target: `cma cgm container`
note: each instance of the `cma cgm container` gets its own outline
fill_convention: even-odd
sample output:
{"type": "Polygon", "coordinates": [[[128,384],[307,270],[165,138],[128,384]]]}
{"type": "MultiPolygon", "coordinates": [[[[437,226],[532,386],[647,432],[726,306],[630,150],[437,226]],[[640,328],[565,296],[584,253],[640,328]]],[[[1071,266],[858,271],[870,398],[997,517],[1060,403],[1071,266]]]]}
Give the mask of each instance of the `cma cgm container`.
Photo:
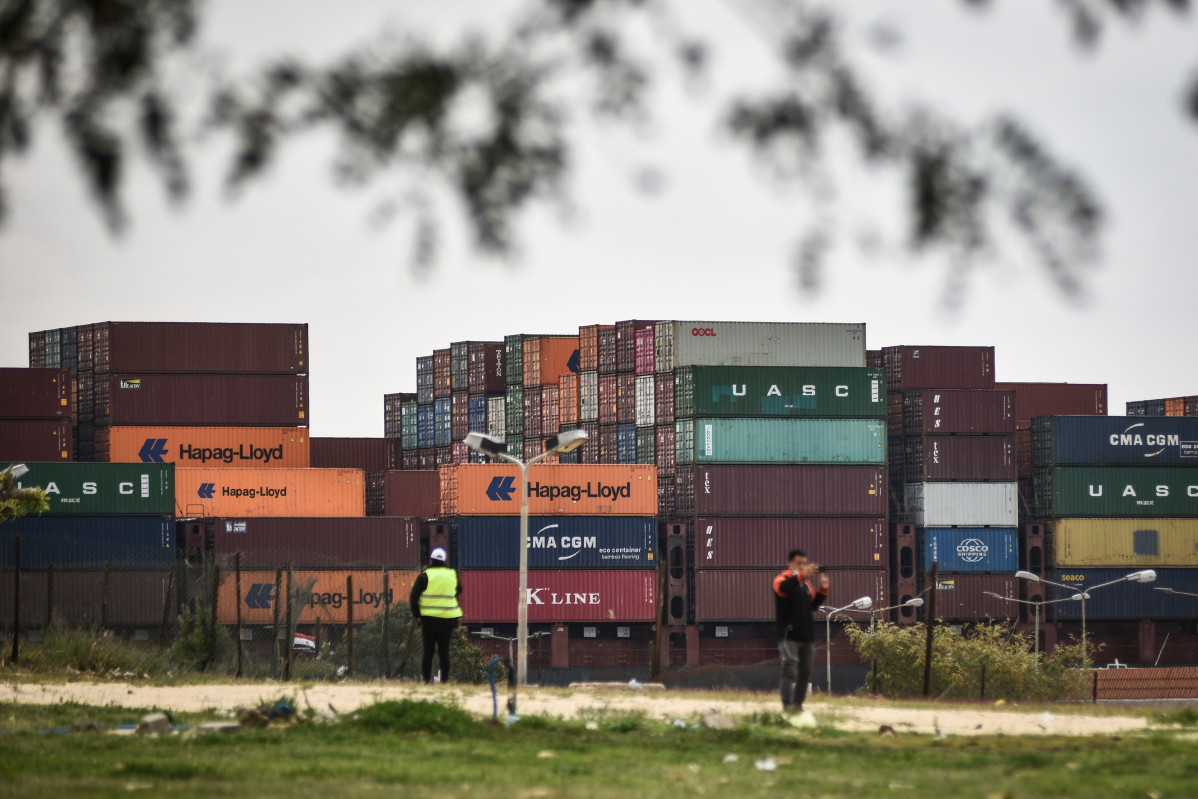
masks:
{"type": "Polygon", "coordinates": [[[884,464],[886,460],[886,433],[884,421],[874,419],[712,419],[676,420],[676,463],[807,463],[884,464]]]}
{"type": "Polygon", "coordinates": [[[711,517],[696,517],[690,525],[694,533],[695,569],[739,569],[784,566],[787,552],[796,547],[802,547],[813,562],[835,568],[880,568],[886,565],[888,535],[885,517],[711,517]]]}
{"type": "Polygon", "coordinates": [[[1034,466],[1067,465],[1137,465],[1141,466],[1190,465],[1198,466],[1198,417],[1163,417],[1051,416],[1034,418],[1032,425],[1032,457],[1034,466]]]}
{"type": "Polygon", "coordinates": [[[904,497],[908,520],[919,526],[930,527],[974,526],[1005,527],[1016,527],[1019,521],[1018,512],[1017,484],[1013,482],[980,483],[974,482],[913,483],[906,485],[904,497]]]}
{"type": "Polygon", "coordinates": [[[688,510],[684,515],[773,516],[885,516],[888,506],[885,466],[740,465],[733,466],[677,467],[679,511],[688,510]],[[689,504],[683,505],[684,493],[689,504]]]}
{"type": "MultiPolygon", "coordinates": [[[[1015,436],[959,436],[937,435],[933,436],[908,436],[903,441],[903,458],[905,482],[919,482],[953,480],[984,481],[1017,481],[1018,475],[1015,448],[1015,436]]],[[[900,457],[899,452],[892,452],[891,459],[900,457]]]]}
{"type": "Polygon", "coordinates": [[[191,517],[365,516],[365,479],[363,469],[280,469],[180,468],[176,470],[176,515],[191,517]]]}
{"type": "MultiPolygon", "coordinates": [[[[528,567],[532,569],[653,569],[657,566],[656,551],[657,525],[655,517],[605,516],[530,517],[528,529],[528,567]]],[[[457,566],[462,569],[515,569],[519,567],[519,545],[520,521],[518,517],[470,516],[459,518],[456,523],[457,549],[457,566]]]]}
{"type": "Polygon", "coordinates": [[[883,348],[887,384],[890,391],[917,389],[991,389],[995,388],[994,371],[994,347],[952,346],[894,346],[883,348]]]}
{"type": "Polygon", "coordinates": [[[1001,572],[1012,573],[1019,569],[1019,542],[1016,528],[959,527],[955,528],[926,528],[919,533],[923,570],[929,570],[935,562],[940,574],[970,572],[1001,572]]]}
{"type": "MultiPolygon", "coordinates": [[[[563,622],[650,622],[657,619],[657,572],[653,570],[540,570],[528,572],[528,619],[530,623],[563,622]]],[[[462,590],[460,601],[465,618],[471,622],[516,622],[519,588],[519,571],[475,570],[460,572],[462,590]]]]}
{"type": "Polygon", "coordinates": [[[1017,428],[1030,428],[1033,417],[1059,415],[1084,415],[1103,416],[1107,414],[1107,384],[1032,383],[996,382],[995,389],[1014,391],[1017,428]]]}
{"type": "Polygon", "coordinates": [[[26,420],[14,420],[0,419],[0,460],[13,461],[70,461],[74,450],[72,424],[68,419],[26,420]]]}
{"type": "Polygon", "coordinates": [[[293,621],[298,624],[344,624],[348,622],[350,605],[352,600],[354,623],[366,622],[379,615],[387,605],[405,604],[419,572],[414,570],[389,570],[385,586],[383,569],[353,571],[327,570],[291,570],[291,588],[288,592],[288,572],[283,573],[282,597],[276,591],[276,571],[250,571],[241,573],[239,596],[236,582],[230,574],[222,580],[218,593],[217,620],[219,624],[232,624],[271,625],[275,623],[275,606],[279,604],[279,618],[286,618],[286,599],[289,594],[297,598],[291,609],[293,621]]]}
{"type": "MultiPolygon", "coordinates": [[[[418,520],[394,517],[348,517],[342,518],[308,517],[246,518],[210,519],[214,554],[219,564],[233,567],[239,553],[241,568],[353,568],[357,567],[418,569],[420,565],[420,528],[418,520]]],[[[180,522],[183,528],[200,522],[180,522]]]]}
{"type": "Polygon", "coordinates": [[[175,509],[174,465],[170,464],[157,464],[26,462],[29,472],[17,481],[18,487],[41,487],[46,491],[49,507],[47,513],[56,515],[115,516],[148,515],[155,516],[172,515],[175,509]]]}
{"type": "MultiPolygon", "coordinates": [[[[173,622],[177,615],[177,591],[170,569],[127,571],[31,571],[23,569],[21,573],[20,624],[39,628],[45,625],[49,611],[46,602],[51,601],[54,620],[66,625],[81,627],[107,625],[140,626],[156,630],[160,628],[164,616],[173,622]]],[[[14,595],[14,571],[0,571],[0,595],[11,601],[14,595]]],[[[12,624],[12,612],[6,608],[5,624],[12,624]]]]}
{"type": "MultiPolygon", "coordinates": [[[[1102,569],[1094,568],[1059,568],[1048,578],[1056,582],[1073,587],[1077,592],[1051,586],[1046,589],[1051,599],[1067,599],[1082,591],[1088,592],[1090,598],[1085,601],[1085,615],[1087,619],[1126,619],[1138,621],[1145,619],[1182,619],[1193,621],[1198,607],[1198,599],[1184,594],[1198,594],[1198,568],[1155,569],[1157,577],[1154,582],[1145,584],[1124,579],[1132,572],[1127,567],[1102,569]],[[1159,587],[1169,587],[1179,594],[1154,590],[1159,587]],[[1105,584],[1099,591],[1092,589],[1105,584]]],[[[1082,613],[1082,601],[1061,601],[1051,605],[1051,611],[1057,620],[1079,620],[1082,613]]]]}
{"type": "Polygon", "coordinates": [[[768,416],[856,417],[882,417],[886,415],[886,390],[881,370],[851,367],[731,367],[708,366],[680,368],[675,371],[675,413],[678,418],[697,416],[753,417],[768,416]]]}
{"type": "Polygon", "coordinates": [[[1034,499],[1037,512],[1043,516],[1066,516],[1181,517],[1198,516],[1198,467],[1061,467],[1057,468],[1036,469],[1033,473],[1034,499]]]}
{"type": "MultiPolygon", "coordinates": [[[[935,585],[936,589],[934,614],[937,619],[956,620],[1011,619],[1020,617],[1020,604],[1008,600],[1020,598],[1020,580],[1012,575],[959,573],[946,575],[939,575],[935,585]],[[1000,595],[1003,599],[989,596],[987,592],[1000,595]]],[[[920,618],[925,618],[932,611],[929,593],[922,593],[925,603],[920,610],[920,618]]],[[[918,585],[921,593],[930,587],[930,573],[919,577],[918,585]]]]}
{"type": "MultiPolygon", "coordinates": [[[[775,576],[782,571],[782,567],[770,569],[734,570],[699,570],[695,576],[695,622],[721,621],[774,622],[776,614],[772,583],[775,576]]],[[[888,572],[884,569],[856,569],[829,571],[830,589],[826,605],[839,608],[863,596],[870,596],[875,607],[887,606],[888,572]]],[[[868,621],[868,614],[846,613],[837,617],[868,621]]],[[[817,614],[817,618],[822,622],[822,614],[817,614]]]]}
{"type": "Polygon", "coordinates": [[[242,468],[308,468],[311,464],[311,444],[306,427],[258,427],[117,426],[97,428],[95,460],[109,462],[176,463],[185,466],[221,465],[242,468]]]}
{"type": "Polygon", "coordinates": [[[1055,519],[1050,526],[1054,563],[1058,567],[1112,567],[1145,568],[1150,567],[1191,568],[1198,567],[1198,518],[1160,518],[1151,520],[1086,518],[1055,519]]]}
{"type": "Polygon", "coordinates": [[[75,409],[70,370],[58,368],[0,368],[0,419],[62,419],[71,417],[75,409]]]}
{"type": "Polygon", "coordinates": [[[865,323],[779,323],[700,321],[663,321],[654,326],[655,370],[662,373],[688,366],[766,366],[770,367],[804,365],[811,366],[864,367],[865,323]]]}
{"type": "Polygon", "coordinates": [[[94,355],[93,368],[96,373],[122,372],[167,373],[171,372],[208,373],[305,374],[308,370],[308,324],[131,322],[107,322],[94,325],[94,355]]]}
{"type": "Polygon", "coordinates": [[[982,389],[974,390],[963,389],[949,390],[926,389],[902,391],[902,432],[907,435],[939,434],[1012,434],[1016,431],[1014,401],[1014,392],[982,389]]]}
{"type": "Polygon", "coordinates": [[[124,372],[96,380],[95,420],[97,425],[208,425],[231,426],[305,426],[309,424],[308,403],[308,377],[304,375],[214,374],[161,374],[124,372]]]}
{"type": "Polygon", "coordinates": [[[57,570],[101,570],[108,568],[119,570],[160,569],[170,568],[176,560],[174,520],[168,517],[154,516],[27,516],[0,526],[0,569],[15,569],[14,539],[17,533],[21,535],[20,564],[22,569],[41,570],[52,566],[57,570]]]}
{"type": "MultiPolygon", "coordinates": [[[[527,488],[530,515],[599,515],[654,516],[657,509],[657,470],[651,465],[584,464],[578,465],[540,463],[530,467],[527,488]]],[[[519,467],[510,464],[468,464],[445,467],[441,470],[441,515],[519,515],[521,503],[519,490],[521,478],[519,467]]]]}

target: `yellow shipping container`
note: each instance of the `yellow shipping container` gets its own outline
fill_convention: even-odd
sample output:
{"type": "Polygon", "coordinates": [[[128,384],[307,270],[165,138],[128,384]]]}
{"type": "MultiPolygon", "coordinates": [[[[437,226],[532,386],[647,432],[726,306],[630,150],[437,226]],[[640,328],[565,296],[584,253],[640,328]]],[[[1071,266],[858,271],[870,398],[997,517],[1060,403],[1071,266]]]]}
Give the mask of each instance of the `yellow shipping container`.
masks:
{"type": "Polygon", "coordinates": [[[1068,518],[1055,520],[1051,527],[1055,564],[1059,567],[1138,567],[1187,568],[1198,567],[1198,518],[1117,519],[1099,518],[1068,518]]]}

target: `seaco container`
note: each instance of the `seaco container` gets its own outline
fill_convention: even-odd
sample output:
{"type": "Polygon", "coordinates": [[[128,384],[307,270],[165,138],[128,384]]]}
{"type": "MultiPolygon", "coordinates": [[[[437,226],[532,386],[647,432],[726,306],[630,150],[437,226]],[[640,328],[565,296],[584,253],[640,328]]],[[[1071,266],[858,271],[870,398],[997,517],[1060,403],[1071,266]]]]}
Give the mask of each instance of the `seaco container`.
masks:
{"type": "MultiPolygon", "coordinates": [[[[1048,579],[1077,589],[1073,591],[1046,585],[1047,599],[1067,599],[1082,591],[1089,593],[1084,608],[1086,619],[1183,619],[1192,622],[1195,615],[1195,604],[1198,600],[1185,594],[1198,594],[1198,568],[1156,569],[1156,581],[1147,584],[1125,580],[1131,571],[1124,567],[1107,569],[1085,568],[1058,568],[1048,579]],[[1157,587],[1169,587],[1182,594],[1157,591],[1157,587]],[[1092,590],[1101,585],[1105,586],[1098,590],[1092,590]]],[[[1057,620],[1078,620],[1082,614],[1082,601],[1055,601],[1049,608],[1057,620]]]]}
{"type": "MultiPolygon", "coordinates": [[[[242,568],[283,568],[288,566],[304,568],[345,569],[363,567],[420,568],[420,523],[413,519],[377,516],[333,518],[322,517],[228,518],[210,520],[213,548],[217,562],[226,567],[233,567],[239,553],[242,568]]],[[[186,521],[179,523],[186,528],[199,522],[186,521]]]]}
{"type": "Polygon", "coordinates": [[[1014,527],[1018,526],[1018,495],[1016,482],[932,482],[928,483],[910,483],[905,486],[904,497],[907,519],[918,526],[931,527],[971,526],[1014,527]]]}
{"type": "Polygon", "coordinates": [[[1059,415],[1082,415],[1105,416],[1108,410],[1106,384],[1030,383],[997,382],[994,388],[1013,391],[1015,395],[1016,424],[1018,428],[1030,428],[1033,417],[1059,415]]]}
{"type": "Polygon", "coordinates": [[[952,434],[994,434],[1013,435],[1016,429],[1013,391],[955,389],[951,390],[923,389],[902,391],[902,417],[903,433],[907,436],[929,434],[945,435],[952,434]]]}
{"type": "Polygon", "coordinates": [[[695,366],[675,370],[675,413],[678,418],[698,416],[749,417],[772,416],[846,417],[884,417],[886,413],[886,391],[882,370],[853,367],[745,367],[695,366]]]}
{"type": "MultiPolygon", "coordinates": [[[[51,612],[46,603],[52,603],[52,615],[56,621],[70,626],[89,627],[105,625],[140,626],[149,629],[160,630],[164,616],[173,623],[177,616],[177,589],[169,569],[126,571],[28,571],[23,568],[20,579],[20,624],[43,628],[51,612]]],[[[15,571],[0,571],[0,594],[10,602],[14,596],[15,571]]],[[[12,624],[12,611],[6,607],[6,624],[12,624]]]]}
{"type": "Polygon", "coordinates": [[[991,389],[995,388],[994,373],[994,347],[954,346],[895,346],[883,348],[883,354],[888,390],[895,391],[917,389],[991,389]]]}
{"type": "MultiPolygon", "coordinates": [[[[605,516],[530,517],[528,528],[528,567],[532,569],[655,569],[657,564],[656,553],[657,524],[654,517],[605,516]]],[[[455,527],[457,542],[457,565],[462,569],[515,569],[519,567],[520,519],[512,516],[469,516],[458,518],[455,527]]]]}
{"type": "Polygon", "coordinates": [[[30,471],[17,481],[18,487],[41,487],[46,491],[49,507],[47,513],[57,515],[83,515],[87,516],[116,515],[122,516],[141,515],[163,516],[173,514],[175,509],[174,466],[170,464],[135,464],[113,463],[25,462],[30,471]]]}
{"type": "MultiPolygon", "coordinates": [[[[743,570],[699,570],[695,576],[695,622],[721,621],[773,622],[776,617],[773,583],[774,578],[783,568],[743,570]]],[[[888,587],[888,572],[884,569],[849,569],[829,571],[830,589],[826,604],[831,607],[842,607],[863,596],[870,596],[875,607],[885,607],[888,587]]],[[[837,618],[868,620],[869,613],[847,612],[837,618]]],[[[817,621],[822,621],[823,614],[816,613],[817,621]]]]}
{"type": "Polygon", "coordinates": [[[0,459],[7,461],[71,461],[73,451],[73,441],[72,422],[67,419],[25,420],[14,420],[0,419],[0,459]]]}
{"type": "Polygon", "coordinates": [[[308,403],[308,377],[304,375],[212,374],[160,374],[123,372],[96,379],[95,421],[97,425],[136,425],[305,426],[309,424],[308,403]]]}
{"type": "Polygon", "coordinates": [[[661,373],[688,366],[811,366],[864,367],[865,323],[783,323],[696,321],[662,321],[654,329],[655,371],[661,373]]]}
{"type": "Polygon", "coordinates": [[[1054,520],[1050,526],[1055,566],[1060,567],[1148,567],[1189,568],[1198,567],[1198,518],[1160,518],[1149,521],[1133,519],[1070,518],[1054,520]]]}
{"type": "Polygon", "coordinates": [[[344,624],[348,622],[351,602],[353,606],[353,620],[355,624],[376,618],[389,605],[405,604],[419,572],[414,570],[388,570],[384,580],[384,569],[345,571],[335,570],[283,570],[281,592],[276,590],[276,571],[247,571],[240,574],[240,595],[233,574],[224,574],[218,593],[217,622],[223,624],[274,625],[275,607],[278,603],[278,620],[287,618],[287,596],[297,597],[291,607],[292,622],[298,624],[344,624]]]}
{"type": "Polygon", "coordinates": [[[767,418],[745,419],[717,419],[700,418],[676,420],[676,463],[783,463],[884,464],[886,460],[886,423],[877,419],[784,419],[767,418]]]}
{"type": "Polygon", "coordinates": [[[311,464],[308,430],[302,427],[171,427],[118,426],[97,428],[96,433],[96,460],[111,462],[175,463],[181,466],[218,465],[241,468],[308,468],[311,464]]]}
{"type": "Polygon", "coordinates": [[[1015,435],[1006,436],[954,436],[942,435],[905,437],[902,452],[891,452],[891,459],[902,457],[905,482],[918,482],[952,480],[983,481],[1016,481],[1018,476],[1015,449],[1015,435]]]}
{"type": "Polygon", "coordinates": [[[1019,542],[1016,528],[1001,528],[960,527],[956,528],[926,528],[919,533],[923,570],[929,570],[935,562],[940,574],[971,572],[1003,572],[1012,573],[1019,569],[1019,542]]]}
{"type": "Polygon", "coordinates": [[[60,368],[0,368],[0,419],[69,419],[75,411],[74,395],[70,370],[60,368]]]}
{"type": "Polygon", "coordinates": [[[1033,466],[1070,465],[1129,465],[1142,466],[1187,465],[1198,466],[1198,417],[1170,417],[1046,416],[1033,419],[1031,439],[1033,466]]]}
{"type": "Polygon", "coordinates": [[[1198,516],[1198,467],[1065,467],[1037,469],[1033,473],[1034,503],[1038,514],[1043,516],[1122,517],[1185,517],[1198,516]]]}
{"type": "MultiPolygon", "coordinates": [[[[653,570],[540,570],[528,572],[528,619],[530,623],[561,622],[651,622],[657,619],[657,572],[653,570]]],[[[517,570],[476,570],[460,572],[462,591],[459,600],[466,622],[517,622],[519,575],[517,570]]]]}
{"type": "MultiPolygon", "coordinates": [[[[955,620],[1006,619],[1019,618],[1021,604],[1008,600],[1020,598],[1020,580],[1012,575],[958,573],[938,576],[935,586],[936,590],[934,614],[936,619],[955,620]],[[986,592],[998,594],[1000,598],[989,596],[986,592]]],[[[925,601],[919,612],[920,618],[926,619],[931,611],[931,600],[928,593],[923,593],[925,601]]],[[[926,592],[930,586],[930,574],[925,573],[918,579],[918,586],[921,592],[926,592]]]]}
{"type": "Polygon", "coordinates": [[[153,373],[221,373],[308,374],[308,324],[238,323],[106,322],[94,324],[94,357],[93,368],[96,373],[134,372],[153,373]]]}
{"type": "Polygon", "coordinates": [[[709,516],[695,518],[691,526],[694,537],[694,569],[725,569],[768,568],[785,564],[787,552],[796,547],[802,547],[813,562],[835,568],[878,568],[886,566],[888,533],[885,517],[726,517],[709,516]]]}
{"type": "Polygon", "coordinates": [[[328,517],[365,515],[365,486],[363,469],[242,469],[220,468],[177,468],[176,473],[176,512],[179,517],[287,516],[315,516],[328,517]]]}
{"type": "Polygon", "coordinates": [[[885,516],[888,505],[884,466],[739,465],[729,466],[677,467],[679,515],[778,516],[885,516]]]}
{"type": "MultiPolygon", "coordinates": [[[[657,469],[650,465],[584,464],[580,465],[539,463],[530,466],[526,489],[530,515],[572,515],[591,516],[603,514],[634,516],[654,516],[657,510],[657,469]]],[[[509,464],[459,464],[441,468],[441,515],[519,515],[521,504],[520,488],[521,474],[519,467],[509,464]]]]}
{"type": "Polygon", "coordinates": [[[369,472],[378,472],[399,468],[399,442],[392,438],[354,437],[315,437],[310,440],[311,460],[311,468],[359,468],[369,472]]]}
{"type": "Polygon", "coordinates": [[[176,559],[174,520],[168,517],[156,516],[27,516],[0,526],[0,569],[15,569],[14,539],[17,533],[21,535],[20,564],[22,569],[41,570],[50,566],[64,570],[112,569],[119,570],[160,569],[170,568],[176,559]]]}

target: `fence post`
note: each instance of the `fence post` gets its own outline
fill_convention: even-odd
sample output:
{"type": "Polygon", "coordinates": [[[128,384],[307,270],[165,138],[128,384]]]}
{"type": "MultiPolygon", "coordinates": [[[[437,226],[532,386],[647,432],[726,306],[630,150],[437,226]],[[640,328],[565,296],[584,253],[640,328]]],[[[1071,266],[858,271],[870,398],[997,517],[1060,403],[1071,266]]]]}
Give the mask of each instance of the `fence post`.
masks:
{"type": "Polygon", "coordinates": [[[292,654],[294,647],[294,627],[292,601],[292,595],[294,583],[292,564],[288,562],[287,573],[286,614],[284,660],[283,681],[289,681],[291,677],[291,670],[292,654]]]}
{"type": "Polygon", "coordinates": [[[279,643],[280,604],[281,600],[282,584],[282,570],[277,568],[276,575],[273,608],[273,655],[270,675],[272,679],[278,679],[278,669],[280,656],[279,643]]]}
{"type": "Polygon", "coordinates": [[[390,676],[389,639],[390,606],[391,602],[390,592],[389,571],[385,566],[383,572],[383,605],[382,638],[383,655],[382,676],[385,680],[390,676]]]}
{"type": "Polygon", "coordinates": [[[981,667],[980,684],[980,699],[984,701],[986,698],[986,666],[984,663],[981,667]]]}
{"type": "Polygon", "coordinates": [[[209,666],[214,662],[216,657],[217,627],[217,607],[219,595],[220,575],[220,567],[217,563],[213,568],[212,584],[210,597],[208,654],[208,658],[204,665],[203,671],[207,671],[209,666]]]}
{"type": "Polygon", "coordinates": [[[1098,695],[1098,673],[1096,669],[1091,671],[1092,675],[1092,703],[1097,703],[1098,695]]]}
{"type": "Polygon", "coordinates": [[[928,606],[926,617],[926,637],[923,692],[925,698],[930,696],[930,682],[933,647],[933,630],[935,621],[938,572],[938,561],[933,561],[931,569],[928,606]]]}
{"type": "Polygon", "coordinates": [[[19,661],[20,615],[20,603],[21,567],[20,548],[21,534],[17,531],[14,535],[14,592],[13,615],[13,639],[11,653],[11,661],[15,666],[19,661]]]}
{"type": "Polygon", "coordinates": [[[877,697],[878,691],[878,684],[877,661],[875,657],[872,661],[872,681],[873,695],[877,697]]]}
{"type": "Polygon", "coordinates": [[[236,617],[237,661],[236,677],[241,678],[243,674],[243,665],[244,649],[242,635],[242,612],[241,608],[242,598],[241,587],[240,550],[235,555],[235,595],[236,617]]]}
{"type": "Polygon", "coordinates": [[[100,626],[102,631],[108,627],[108,608],[110,593],[110,561],[105,561],[101,610],[100,626]]]}
{"type": "Polygon", "coordinates": [[[48,631],[51,626],[53,618],[53,606],[54,592],[53,588],[54,578],[54,565],[51,563],[47,565],[47,593],[46,602],[47,606],[46,617],[46,628],[48,631]]]}
{"type": "Polygon", "coordinates": [[[175,593],[175,581],[176,573],[179,567],[177,560],[168,571],[167,586],[163,607],[162,622],[160,633],[160,639],[159,643],[160,649],[165,649],[166,645],[166,634],[169,622],[172,599],[175,593]]]}
{"type": "Polygon", "coordinates": [[[354,624],[353,577],[351,573],[347,578],[347,676],[352,678],[354,675],[354,624]]]}

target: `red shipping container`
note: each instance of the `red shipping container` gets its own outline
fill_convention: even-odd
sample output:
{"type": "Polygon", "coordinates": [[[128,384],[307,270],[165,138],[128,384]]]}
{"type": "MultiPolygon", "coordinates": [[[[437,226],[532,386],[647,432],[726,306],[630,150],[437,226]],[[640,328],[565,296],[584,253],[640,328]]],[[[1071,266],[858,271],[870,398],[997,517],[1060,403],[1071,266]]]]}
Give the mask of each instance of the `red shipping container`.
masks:
{"type": "Polygon", "coordinates": [[[306,426],[310,424],[307,403],[309,377],[304,375],[262,374],[162,374],[114,374],[96,380],[95,421],[96,425],[133,426],[147,425],[158,426],[262,426],[283,427],[306,426]]]}
{"type": "Polygon", "coordinates": [[[773,516],[885,516],[889,510],[885,478],[886,467],[861,465],[837,466],[813,465],[718,465],[677,468],[679,512],[686,515],[773,516]]]}
{"type": "Polygon", "coordinates": [[[600,424],[613,424],[617,422],[618,412],[618,379],[616,374],[600,375],[598,382],[598,420],[600,424]]]}
{"type": "Polygon", "coordinates": [[[452,357],[450,348],[434,350],[433,355],[433,397],[438,398],[445,398],[450,397],[452,390],[452,378],[451,369],[452,357]]]}
{"type": "MultiPolygon", "coordinates": [[[[370,472],[379,472],[399,468],[398,460],[400,448],[400,440],[395,438],[312,437],[310,441],[311,460],[310,464],[311,468],[347,468],[360,469],[370,472]]],[[[309,464],[296,464],[301,467],[309,464]]]]}
{"type": "Polygon", "coordinates": [[[93,368],[96,373],[125,372],[158,373],[217,373],[306,374],[308,370],[308,324],[152,322],[106,322],[93,325],[93,368]]]}
{"type": "MultiPolygon", "coordinates": [[[[784,564],[773,569],[735,570],[699,570],[695,576],[695,620],[700,623],[714,621],[773,622],[776,614],[772,584],[773,578],[785,568],[784,564]]],[[[886,569],[856,570],[833,570],[828,574],[831,586],[826,605],[831,608],[844,607],[862,596],[869,596],[875,608],[887,607],[888,573],[886,569]]],[[[869,623],[869,612],[845,612],[836,615],[836,620],[854,620],[865,624],[869,623]]],[[[825,616],[817,610],[815,614],[817,626],[822,628],[825,616]]]]}
{"type": "Polygon", "coordinates": [[[1003,382],[994,384],[997,389],[1014,391],[1017,428],[1030,428],[1032,418],[1039,416],[1072,415],[1107,415],[1107,384],[1032,383],[1003,382]]]}
{"type": "MultiPolygon", "coordinates": [[[[106,596],[107,602],[105,622],[109,625],[139,626],[157,631],[161,626],[164,613],[173,622],[177,615],[176,591],[169,590],[172,584],[169,570],[113,571],[74,571],[58,570],[53,573],[53,596],[48,596],[49,572],[24,570],[21,574],[20,624],[38,628],[45,627],[49,610],[46,602],[52,601],[54,619],[68,626],[99,627],[106,596]]],[[[5,598],[5,625],[12,623],[12,601],[14,594],[14,571],[0,571],[0,595],[5,598]]]]}
{"type": "MultiPolygon", "coordinates": [[[[675,470],[675,464],[676,450],[675,446],[676,432],[672,424],[658,425],[655,430],[657,467],[661,475],[672,475],[675,470]]],[[[669,481],[672,485],[674,481],[669,481]]]]}
{"type": "Polygon", "coordinates": [[[600,425],[599,432],[599,462],[606,464],[614,464],[618,462],[618,429],[616,425],[600,425]]]}
{"type": "Polygon", "coordinates": [[[579,450],[581,464],[595,464],[600,463],[599,458],[599,433],[600,427],[598,423],[594,422],[582,422],[578,427],[587,433],[588,438],[586,442],[579,450]]]}
{"type": "Polygon", "coordinates": [[[616,335],[617,372],[636,373],[637,365],[637,337],[640,332],[646,330],[650,331],[650,341],[652,341],[651,334],[658,321],[628,320],[615,323],[616,335]]]}
{"type": "Polygon", "coordinates": [[[696,569],[784,568],[788,551],[795,548],[803,548],[811,561],[835,568],[885,569],[888,561],[888,530],[885,517],[700,517],[692,522],[696,569]]]}
{"type": "MultiPolygon", "coordinates": [[[[542,392],[540,388],[526,388],[523,393],[523,429],[522,434],[526,439],[542,436],[542,392]]],[[[543,450],[537,450],[538,454],[543,450]]]]}
{"type": "Polygon", "coordinates": [[[523,340],[523,385],[527,388],[554,383],[562,373],[579,371],[579,336],[529,336],[523,340]]]}
{"type": "Polygon", "coordinates": [[[653,375],[655,371],[655,352],[654,327],[636,330],[636,359],[635,372],[638,376],[653,375]]]}
{"type": "Polygon", "coordinates": [[[1014,392],[1006,390],[917,390],[893,393],[902,398],[902,433],[909,436],[927,434],[1013,434],[1016,428],[1014,392]]]}
{"type": "MultiPolygon", "coordinates": [[[[565,622],[616,622],[655,621],[657,617],[657,571],[607,570],[583,571],[534,571],[528,572],[528,619],[530,623],[565,622]]],[[[519,586],[519,571],[461,571],[462,591],[460,601],[466,623],[485,622],[507,623],[517,621],[519,586]]]]}
{"type": "Polygon", "coordinates": [[[995,389],[994,368],[994,347],[950,346],[896,346],[883,348],[887,387],[888,391],[916,389],[995,389]]]}
{"type": "Polygon", "coordinates": [[[69,420],[10,420],[0,419],[0,461],[31,461],[40,462],[71,461],[73,456],[72,437],[72,426],[69,420]]]}
{"type": "Polygon", "coordinates": [[[564,374],[559,377],[558,385],[559,389],[559,427],[566,425],[573,425],[579,423],[580,401],[579,386],[580,374],[564,374]]]}
{"type": "Polygon", "coordinates": [[[465,390],[451,392],[451,436],[454,441],[461,442],[470,431],[469,421],[469,395],[465,390]]]}
{"type": "MultiPolygon", "coordinates": [[[[421,565],[420,548],[420,523],[417,519],[392,517],[349,517],[339,518],[317,517],[241,517],[206,520],[210,522],[214,554],[218,563],[228,569],[234,567],[239,553],[241,568],[354,568],[358,567],[418,569],[421,565]]],[[[193,525],[208,526],[204,521],[180,523],[186,540],[187,528],[193,525]]]]}
{"type": "Polygon", "coordinates": [[[600,328],[598,335],[598,360],[597,371],[601,374],[614,374],[617,370],[617,336],[614,326],[600,328]]]}
{"type": "Polygon", "coordinates": [[[70,419],[75,412],[71,375],[69,369],[41,368],[0,368],[0,419],[70,419]]]}
{"type": "Polygon", "coordinates": [[[674,400],[675,386],[673,374],[663,374],[656,379],[654,388],[655,394],[655,423],[660,424],[672,424],[675,420],[675,404],[674,400]]]}
{"type": "MultiPolygon", "coordinates": [[[[548,436],[556,434],[560,427],[560,385],[556,384],[543,386],[541,390],[541,427],[542,435],[548,436]]],[[[527,425],[527,415],[525,421],[527,425]]]]}
{"type": "Polygon", "coordinates": [[[175,479],[177,515],[181,517],[290,516],[300,517],[313,516],[332,517],[365,515],[364,471],[359,469],[242,469],[220,468],[175,468],[175,479]]]}
{"type": "MultiPolygon", "coordinates": [[[[657,468],[650,465],[580,465],[540,462],[529,467],[529,515],[657,515],[657,468]]],[[[513,464],[490,463],[458,465],[441,470],[441,515],[519,515],[521,502],[519,488],[521,471],[513,464]]]]}
{"type": "MultiPolygon", "coordinates": [[[[1020,599],[1020,581],[1012,575],[992,574],[968,574],[956,573],[938,576],[934,611],[936,619],[955,620],[1014,619],[1020,616],[1020,603],[988,596],[985,592],[998,593],[1001,597],[1020,599]]],[[[919,618],[924,619],[931,610],[932,600],[927,590],[930,586],[929,574],[920,575],[918,585],[926,602],[919,612],[919,618]]]]}
{"type": "Polygon", "coordinates": [[[587,325],[579,328],[580,371],[596,371],[598,367],[599,338],[601,331],[614,331],[614,325],[587,325]]]}
{"type": "MultiPolygon", "coordinates": [[[[1015,435],[1006,436],[914,436],[905,438],[901,456],[904,461],[904,479],[907,483],[952,480],[1014,482],[1018,476],[1015,449],[1015,435]]],[[[900,452],[891,451],[889,457],[893,459],[900,457],[900,452]]]]}
{"type": "Polygon", "coordinates": [[[621,372],[616,375],[616,422],[622,424],[631,424],[636,422],[636,375],[631,372],[621,372]]]}
{"type": "Polygon", "coordinates": [[[471,395],[501,393],[506,389],[505,374],[505,347],[502,341],[496,342],[468,342],[468,390],[471,395]]]}

